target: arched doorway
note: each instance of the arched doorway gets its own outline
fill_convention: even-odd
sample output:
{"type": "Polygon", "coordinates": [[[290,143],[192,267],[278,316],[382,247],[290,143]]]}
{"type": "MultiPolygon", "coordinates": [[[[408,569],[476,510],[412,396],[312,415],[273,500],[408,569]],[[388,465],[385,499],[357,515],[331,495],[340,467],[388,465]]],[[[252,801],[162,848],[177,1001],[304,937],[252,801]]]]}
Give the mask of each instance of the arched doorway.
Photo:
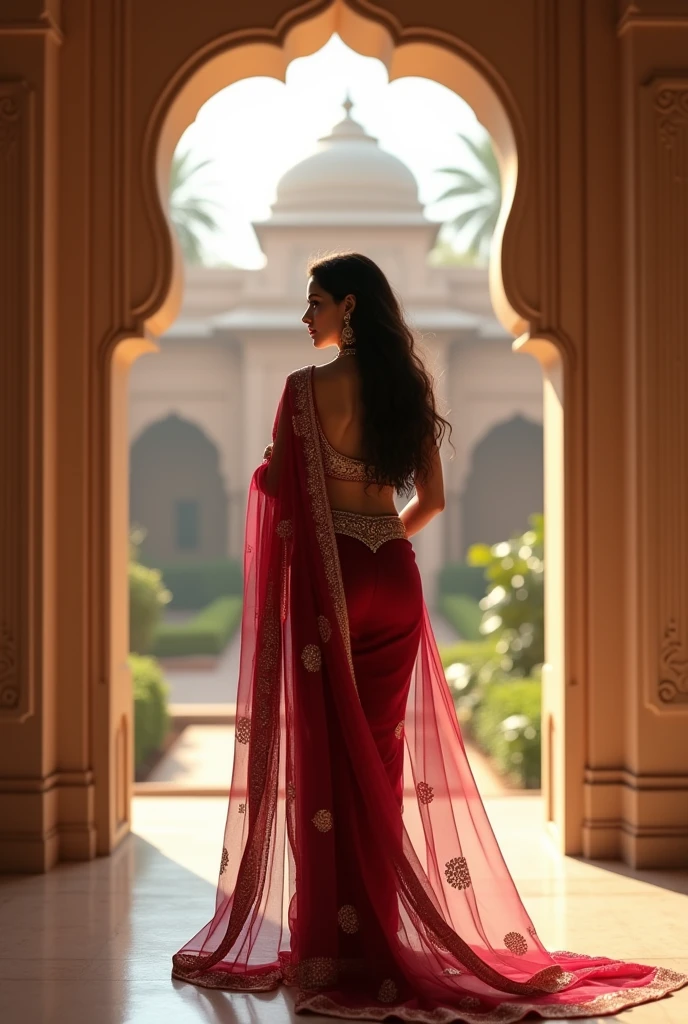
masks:
{"type": "MultiPolygon", "coordinates": [[[[115,723],[127,720],[126,630],[123,625],[126,590],[127,465],[122,453],[125,425],[128,366],[174,319],[181,291],[180,256],[166,221],[161,197],[166,194],[172,153],[179,138],[202,104],[219,89],[249,75],[272,75],[281,79],[290,60],[316,51],[335,31],[357,52],[382,60],[391,79],[409,75],[430,78],[460,94],[470,104],[493,139],[501,170],[503,203],[493,244],[490,278],[493,307],[503,326],[518,340],[514,349],[532,353],[543,366],[549,395],[545,408],[555,428],[550,437],[548,462],[562,466],[564,412],[563,361],[569,343],[554,330],[540,335],[537,326],[541,321],[536,299],[541,287],[536,270],[534,228],[528,225],[528,203],[536,203],[532,191],[517,190],[517,165],[528,182],[529,152],[518,107],[495,68],[458,37],[441,37],[429,30],[398,31],[389,20],[337,0],[313,12],[310,4],[294,10],[273,29],[224,35],[190,53],[169,76],[148,116],[142,140],[142,179],[131,208],[140,215],[140,235],[133,242],[130,255],[139,272],[139,300],[130,318],[141,326],[140,333],[114,332],[108,353],[113,372],[106,385],[104,434],[109,450],[109,477],[102,488],[112,499],[99,539],[108,553],[103,575],[104,605],[111,610],[100,650],[107,663],[103,668],[115,691],[115,700],[96,699],[96,715],[99,725],[98,774],[101,781],[96,802],[100,852],[107,852],[127,829],[126,810],[131,780],[116,753],[121,747],[115,723]]],[[[557,820],[562,846],[573,852],[579,845],[581,747],[566,759],[567,800],[556,805],[568,815],[557,820]]],[[[552,477],[550,506],[557,523],[550,516],[548,570],[564,589],[563,478],[559,471],[552,477]]],[[[565,671],[563,600],[554,611],[559,641],[553,652],[552,686],[562,690],[565,671]]],[[[564,766],[565,723],[562,703],[557,711],[559,750],[554,760],[564,766]]]]}
{"type": "Polygon", "coordinates": [[[215,446],[198,427],[174,414],[149,426],[132,445],[130,457],[130,521],[146,530],[141,549],[144,559],[152,565],[226,557],[228,544],[227,495],[219,470],[219,455],[215,446]]]}
{"type": "Polygon", "coordinates": [[[543,450],[543,428],[518,414],[508,421],[496,425],[477,444],[473,450],[470,469],[463,492],[461,517],[462,529],[461,547],[464,555],[472,543],[496,543],[528,528],[528,516],[535,512],[542,512],[544,505],[543,450]]]}

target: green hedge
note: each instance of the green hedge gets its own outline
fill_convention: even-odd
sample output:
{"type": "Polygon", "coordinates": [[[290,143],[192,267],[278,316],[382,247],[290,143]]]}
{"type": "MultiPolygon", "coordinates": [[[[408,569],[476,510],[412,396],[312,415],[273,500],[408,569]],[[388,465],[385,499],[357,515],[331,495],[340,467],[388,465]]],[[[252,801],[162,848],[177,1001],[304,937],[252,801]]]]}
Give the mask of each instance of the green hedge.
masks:
{"type": "Polygon", "coordinates": [[[518,786],[525,788],[536,788],[540,787],[541,764],[541,681],[530,679],[521,679],[492,683],[486,686],[472,714],[471,731],[477,742],[494,760],[499,770],[518,786]]]}
{"type": "Polygon", "coordinates": [[[132,674],[134,703],[134,752],[135,772],[148,756],[160,747],[167,733],[169,726],[168,701],[169,688],[160,666],[153,658],[130,653],[129,663],[132,674]]]}
{"type": "Polygon", "coordinates": [[[464,594],[440,595],[439,604],[439,609],[443,616],[454,628],[464,640],[477,641],[483,638],[479,628],[483,617],[483,613],[476,599],[464,594]]]}
{"type": "Polygon", "coordinates": [[[171,596],[164,586],[159,571],[145,566],[131,559],[128,570],[129,590],[130,651],[143,655],[148,653],[151,649],[164,607],[170,600],[171,596]]]}
{"type": "Polygon", "coordinates": [[[464,563],[448,563],[440,572],[438,584],[440,595],[467,595],[477,601],[481,600],[485,595],[487,587],[484,570],[481,566],[475,566],[464,563]]]}
{"type": "Polygon", "coordinates": [[[225,559],[210,562],[161,564],[154,566],[161,571],[165,586],[172,594],[170,608],[177,610],[198,610],[206,608],[210,603],[221,597],[243,595],[242,565],[236,560],[225,559]]]}
{"type": "Polygon", "coordinates": [[[495,650],[495,638],[485,638],[478,641],[463,641],[440,648],[440,653],[442,664],[445,669],[450,665],[458,662],[474,666],[479,666],[490,660],[494,656],[495,650]]]}
{"type": "Polygon", "coordinates": [[[169,657],[199,654],[220,654],[224,649],[240,624],[242,611],[242,599],[236,596],[219,598],[210,603],[206,608],[187,623],[177,624],[163,624],[158,627],[153,653],[158,657],[169,657]]]}

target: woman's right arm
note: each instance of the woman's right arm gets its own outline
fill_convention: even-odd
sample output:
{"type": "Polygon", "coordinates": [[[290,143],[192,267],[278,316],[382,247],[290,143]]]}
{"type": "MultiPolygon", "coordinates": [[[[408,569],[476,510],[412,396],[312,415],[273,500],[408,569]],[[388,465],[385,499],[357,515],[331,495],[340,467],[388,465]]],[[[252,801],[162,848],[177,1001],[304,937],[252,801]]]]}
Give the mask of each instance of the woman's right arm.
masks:
{"type": "Polygon", "coordinates": [[[284,401],[281,400],[276,417],[277,423],[274,440],[266,447],[263,458],[268,460],[268,465],[263,478],[263,489],[269,496],[276,496],[279,488],[286,442],[286,432],[288,425],[287,416],[284,412],[284,401]]]}
{"type": "Polygon", "coordinates": [[[445,507],[443,472],[438,445],[432,442],[429,471],[424,481],[417,477],[414,482],[416,493],[399,514],[405,526],[407,537],[412,536],[418,532],[445,507]]]}

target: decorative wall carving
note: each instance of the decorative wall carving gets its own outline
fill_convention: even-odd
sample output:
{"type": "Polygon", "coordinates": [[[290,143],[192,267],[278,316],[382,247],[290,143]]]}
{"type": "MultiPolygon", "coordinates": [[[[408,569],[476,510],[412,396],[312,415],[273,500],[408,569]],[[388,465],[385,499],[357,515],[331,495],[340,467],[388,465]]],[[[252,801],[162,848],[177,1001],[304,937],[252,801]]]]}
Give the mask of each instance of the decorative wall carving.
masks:
{"type": "Polygon", "coordinates": [[[673,156],[673,166],[670,171],[673,181],[686,183],[687,162],[686,143],[686,128],[688,124],[688,83],[676,88],[660,88],[656,91],[654,103],[657,121],[659,139],[673,156]]]}
{"type": "Polygon", "coordinates": [[[31,94],[25,82],[19,81],[0,81],[0,478],[2,485],[0,496],[0,688],[0,716],[19,718],[30,712],[32,699],[27,652],[31,570],[29,553],[30,497],[30,453],[26,447],[33,436],[30,370],[31,358],[33,297],[31,293],[30,259],[31,231],[29,190],[32,178],[32,154],[33,142],[31,94]]]}
{"type": "Polygon", "coordinates": [[[17,681],[16,644],[10,631],[4,624],[0,622],[0,709],[13,709],[17,706],[19,699],[19,693],[17,681]]]}
{"type": "Polygon", "coordinates": [[[662,641],[660,658],[661,668],[658,692],[660,700],[666,704],[679,703],[688,703],[688,652],[679,635],[675,619],[671,619],[666,627],[662,641]]]}
{"type": "Polygon", "coordinates": [[[688,356],[685,345],[688,334],[688,305],[686,301],[688,217],[688,78],[657,78],[644,86],[636,193],[638,224],[639,321],[634,379],[635,389],[637,498],[639,503],[637,549],[640,562],[639,587],[644,637],[639,637],[642,666],[649,703],[664,711],[688,711],[688,663],[679,631],[688,620],[688,534],[685,517],[688,504],[688,476],[685,471],[688,455],[688,356]]]}

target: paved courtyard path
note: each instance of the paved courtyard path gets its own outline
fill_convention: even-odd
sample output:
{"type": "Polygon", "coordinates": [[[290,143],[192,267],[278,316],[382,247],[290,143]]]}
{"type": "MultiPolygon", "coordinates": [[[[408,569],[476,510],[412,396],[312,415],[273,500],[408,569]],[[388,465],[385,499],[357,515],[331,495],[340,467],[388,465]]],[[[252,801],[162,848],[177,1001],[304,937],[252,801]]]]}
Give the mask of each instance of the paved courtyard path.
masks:
{"type": "MultiPolygon", "coordinates": [[[[191,669],[165,669],[165,675],[170,687],[170,695],[169,699],[171,704],[212,704],[235,703],[239,665],[240,641],[240,631],[237,631],[215,666],[211,670],[191,669]]],[[[439,646],[455,643],[459,635],[442,616],[434,613],[431,617],[434,632],[439,646]]]]}

